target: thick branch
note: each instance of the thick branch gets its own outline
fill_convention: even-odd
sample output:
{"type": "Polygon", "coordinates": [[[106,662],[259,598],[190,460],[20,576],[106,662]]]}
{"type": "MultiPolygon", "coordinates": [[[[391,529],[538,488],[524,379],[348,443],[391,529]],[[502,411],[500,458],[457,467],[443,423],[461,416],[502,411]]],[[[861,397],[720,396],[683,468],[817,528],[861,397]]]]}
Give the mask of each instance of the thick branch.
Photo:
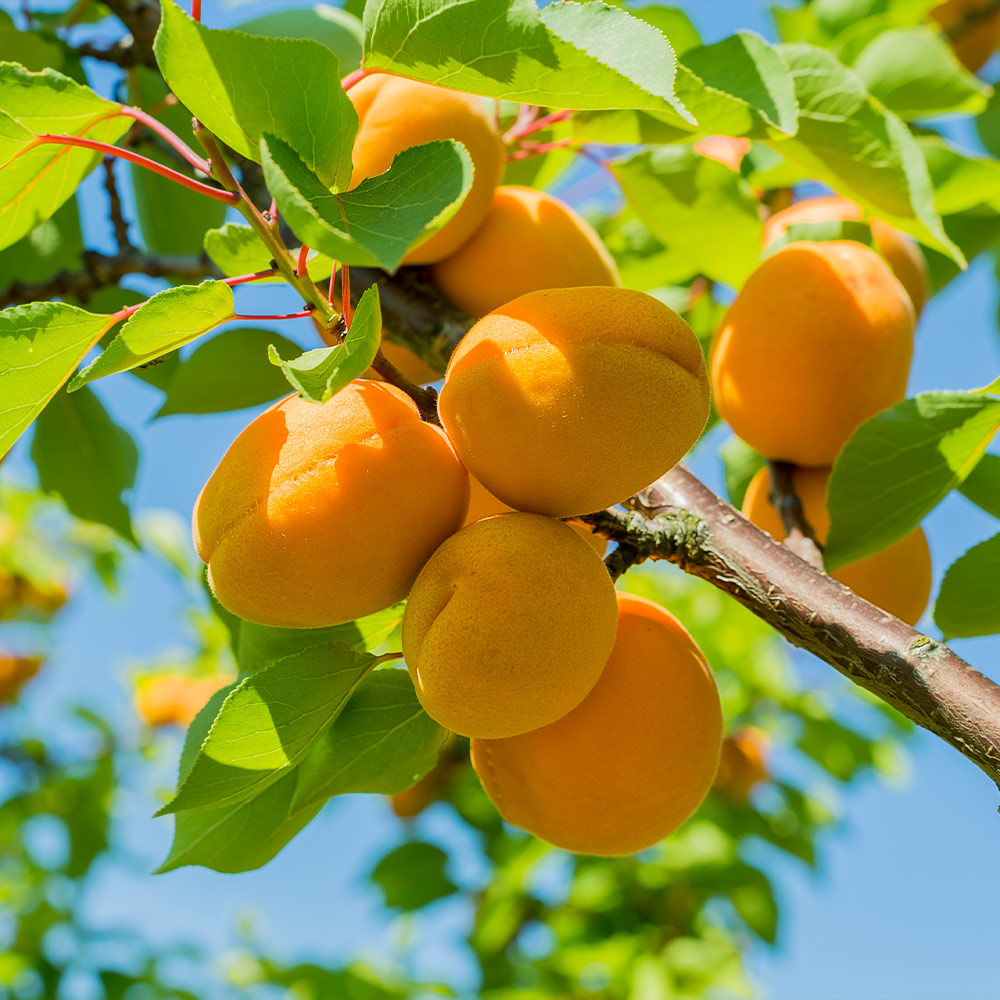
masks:
{"type": "Polygon", "coordinates": [[[125,252],[113,255],[106,255],[88,249],[81,254],[83,267],[75,271],[63,271],[46,281],[35,284],[16,282],[0,292],[0,308],[18,304],[60,298],[73,298],[85,302],[99,289],[116,284],[126,274],[141,273],[151,277],[176,278],[183,280],[197,280],[215,275],[215,270],[206,257],[174,256],[145,254],[131,248],[125,252]]]}
{"type": "Polygon", "coordinates": [[[1000,786],[1000,688],[942,644],[926,636],[854,594],[851,590],[813,567],[748,521],[679,465],[632,501],[633,512],[604,511],[582,518],[613,539],[633,545],[643,558],[665,559],[725,591],[800,647],[807,650],[960,751],[1000,786]]]}

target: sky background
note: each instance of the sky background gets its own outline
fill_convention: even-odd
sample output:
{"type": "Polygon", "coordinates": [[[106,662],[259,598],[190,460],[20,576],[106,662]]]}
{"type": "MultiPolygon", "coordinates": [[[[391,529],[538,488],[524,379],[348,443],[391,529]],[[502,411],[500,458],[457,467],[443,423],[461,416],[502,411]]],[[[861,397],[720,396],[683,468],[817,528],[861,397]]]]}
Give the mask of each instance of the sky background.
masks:
{"type": "MultiPolygon", "coordinates": [[[[783,917],[777,947],[757,947],[748,956],[749,970],[762,995],[780,1000],[917,1000],[995,1000],[1000,994],[998,965],[1000,870],[998,793],[973,765],[936,738],[920,730],[909,746],[909,775],[897,786],[872,778],[858,782],[841,798],[842,824],[821,840],[819,874],[769,855],[783,917]]],[[[155,762],[128,774],[116,821],[130,857],[101,865],[86,900],[86,917],[98,926],[131,926],[153,942],[192,940],[222,955],[235,944],[237,922],[252,913],[254,927],[278,954],[334,960],[359,955],[398,963],[411,974],[474,988],[476,969],[460,940],[471,915],[462,903],[442,902],[418,928],[389,920],[365,877],[382,852],[404,838],[402,829],[381,797],[349,796],[335,801],[265,869],[232,877],[193,867],[154,877],[147,874],[165,856],[171,836],[171,821],[151,819],[155,793],[172,786],[180,740],[178,734],[155,762]]],[[[154,560],[130,557],[120,597],[110,600],[93,586],[80,586],[51,632],[50,665],[31,686],[20,710],[40,725],[59,715],[52,705],[91,704],[132,722],[127,679],[136,664],[184,647],[189,640],[180,625],[188,599],[174,576],[154,560]]],[[[117,420],[142,441],[142,463],[133,499],[136,510],[168,510],[186,526],[197,491],[253,412],[150,420],[162,397],[133,378],[98,382],[96,390],[117,420]]],[[[909,392],[983,386],[1000,372],[996,285],[989,260],[982,260],[930,302],[919,328],[909,392]]],[[[996,531],[996,523],[961,498],[951,497],[926,522],[937,578],[955,557],[996,531]]],[[[682,4],[709,43],[744,27],[774,38],[767,5],[754,0],[699,0],[682,4]]],[[[443,808],[431,808],[417,822],[415,835],[451,847],[454,879],[473,886],[486,875],[469,835],[443,808]]],[[[86,183],[83,198],[88,245],[112,252],[98,172],[86,183]]],[[[223,27],[288,3],[204,1],[204,21],[223,27]]],[[[298,308],[297,299],[271,287],[238,289],[241,312],[281,312],[298,308]]],[[[957,640],[955,651],[1000,681],[1000,639],[957,640]]],[[[715,453],[726,432],[710,434],[691,464],[713,489],[721,489],[721,469],[715,453]]],[[[844,683],[829,667],[795,654],[810,683],[829,691],[844,683]]],[[[31,475],[25,440],[3,469],[5,479],[25,481],[31,475]]],[[[282,324],[281,331],[307,347],[317,346],[309,322],[282,324]]],[[[955,140],[975,149],[974,135],[960,122],[948,127],[955,140]]],[[[100,90],[113,79],[104,67],[94,79],[100,90]]],[[[72,742],[72,732],[52,735],[72,742]]]]}

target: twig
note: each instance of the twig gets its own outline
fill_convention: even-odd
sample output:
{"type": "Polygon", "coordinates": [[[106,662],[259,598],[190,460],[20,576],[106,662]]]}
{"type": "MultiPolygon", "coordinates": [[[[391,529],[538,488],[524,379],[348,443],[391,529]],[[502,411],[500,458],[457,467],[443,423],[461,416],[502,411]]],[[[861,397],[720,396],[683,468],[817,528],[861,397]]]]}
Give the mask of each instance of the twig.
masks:
{"type": "Polygon", "coordinates": [[[604,560],[605,565],[613,581],[617,581],[626,571],[641,560],[639,550],[626,540],[618,543],[616,547],[604,560]]]}
{"type": "Polygon", "coordinates": [[[824,557],[822,548],[806,516],[800,499],[796,492],[793,478],[794,466],[787,462],[769,461],[771,489],[769,498],[779,515],[786,533],[784,544],[809,564],[822,571],[824,567],[824,557]]]}
{"type": "Polygon", "coordinates": [[[420,413],[422,420],[440,426],[440,419],[437,409],[437,392],[431,387],[420,386],[414,383],[409,379],[385,357],[380,349],[371,365],[372,369],[386,382],[399,388],[412,398],[420,413]]]}
{"type": "Polygon", "coordinates": [[[105,0],[105,5],[123,24],[130,34],[137,61],[156,69],[156,62],[153,50],[153,43],[159,26],[161,12],[158,0],[105,0]]]}
{"type": "Polygon", "coordinates": [[[128,231],[128,224],[123,215],[121,200],[114,172],[114,159],[106,156],[103,161],[104,177],[104,184],[109,200],[109,216],[112,223],[117,246],[120,253],[126,253],[135,249],[131,243],[128,231]]]}
{"type": "Polygon", "coordinates": [[[102,48],[88,42],[75,46],[74,50],[80,58],[93,58],[103,62],[111,63],[123,69],[130,69],[138,65],[149,65],[139,55],[131,37],[120,40],[108,48],[102,48]]]}

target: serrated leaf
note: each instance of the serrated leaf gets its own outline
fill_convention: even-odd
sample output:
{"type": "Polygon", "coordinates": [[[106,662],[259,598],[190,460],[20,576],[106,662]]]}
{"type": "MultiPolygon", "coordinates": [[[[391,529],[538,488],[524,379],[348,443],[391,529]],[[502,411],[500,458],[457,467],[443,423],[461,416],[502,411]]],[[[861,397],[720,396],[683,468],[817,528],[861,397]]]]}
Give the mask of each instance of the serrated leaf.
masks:
{"type": "Polygon", "coordinates": [[[341,85],[338,60],[330,49],[312,40],[254,36],[237,31],[209,29],[189,18],[173,0],[162,0],[162,19],[154,47],[159,68],[178,99],[207,127],[234,150],[260,163],[260,139],[265,132],[278,137],[288,144],[329,187],[347,188],[351,178],[353,141],[358,127],[358,116],[341,85]]]}
{"type": "MultiPolygon", "coordinates": [[[[179,813],[174,817],[175,827],[174,837],[168,856],[156,872],[162,873],[187,865],[199,865],[223,872],[241,872],[259,867],[268,861],[311,820],[320,806],[291,813],[291,801],[298,773],[294,771],[247,801],[220,808],[179,813]]],[[[230,685],[216,693],[194,719],[186,735],[179,771],[181,779],[188,773],[223,703],[235,685],[230,685]]]]}
{"type": "MultiPolygon", "coordinates": [[[[203,249],[225,277],[233,277],[271,269],[271,260],[268,249],[250,226],[229,222],[204,234],[203,249]]],[[[314,281],[329,278],[334,263],[327,255],[311,250],[307,258],[307,271],[314,281]]],[[[272,278],[260,279],[264,282],[280,282],[284,279],[277,275],[272,278]]]]}
{"type": "Polygon", "coordinates": [[[383,857],[373,872],[371,878],[383,891],[386,907],[408,911],[413,911],[454,893],[457,888],[445,873],[447,856],[443,850],[435,845],[422,842],[408,842],[383,857]]]}
{"type": "Polygon", "coordinates": [[[295,809],[322,802],[334,795],[357,792],[393,794],[403,791],[435,766],[439,751],[448,733],[428,716],[418,701],[408,672],[400,669],[381,669],[373,672],[361,685],[337,720],[324,734],[300,766],[295,798],[295,809]]]}
{"type": "Polygon", "coordinates": [[[212,413],[237,410],[266,403],[287,394],[288,386],[283,376],[268,361],[267,353],[270,346],[276,346],[289,353],[299,348],[294,342],[272,331],[254,328],[238,328],[224,331],[203,344],[177,365],[165,388],[166,398],[156,414],[157,418],[175,414],[212,413]],[[239,378],[233,378],[233,372],[239,372],[239,378]]]}
{"type": "Polygon", "coordinates": [[[881,218],[955,260],[961,266],[965,259],[956,245],[949,239],[934,208],[933,192],[923,155],[906,125],[869,95],[861,77],[838,62],[831,53],[806,44],[778,46],[791,71],[799,107],[799,130],[795,138],[765,140],[788,159],[802,166],[810,175],[861,204],[871,215],[881,218]]]}
{"type": "Polygon", "coordinates": [[[740,176],[722,164],[698,155],[691,147],[683,146],[640,152],[623,161],[612,162],[611,168],[631,206],[656,237],[669,249],[688,262],[692,269],[738,288],[759,263],[762,226],[757,203],[750,188],[740,176]]]}
{"type": "Polygon", "coordinates": [[[370,654],[358,652],[341,643],[324,643],[284,658],[245,678],[226,700],[176,795],[157,815],[220,807],[249,800],[293,770],[341,711],[361,681],[377,662],[370,654]]]}
{"type": "Polygon", "coordinates": [[[266,664],[323,643],[342,643],[358,651],[374,653],[397,631],[402,621],[404,605],[398,604],[351,622],[319,629],[291,629],[277,628],[243,620],[240,629],[237,659],[241,674],[257,671],[266,664]]]}
{"type": "Polygon", "coordinates": [[[363,42],[363,32],[360,20],[352,14],[326,3],[316,3],[310,8],[292,8],[265,14],[237,26],[240,32],[271,37],[312,39],[326,46],[337,56],[342,74],[349,72],[360,65],[363,42]]]}
{"type": "Polygon", "coordinates": [[[1000,455],[985,454],[958,488],[961,493],[984,511],[1000,519],[1000,455]]]}
{"type": "Polygon", "coordinates": [[[1000,533],[970,549],[955,561],[946,572],[934,608],[934,620],[947,639],[989,635],[1000,632],[1000,533]]]}
{"type": "Polygon", "coordinates": [[[905,120],[949,113],[977,113],[985,107],[990,88],[965,69],[959,62],[939,31],[927,25],[891,29],[879,32],[852,63],[852,67],[866,84],[870,93],[905,120]]]}
{"type": "Polygon", "coordinates": [[[677,124],[694,120],[674,94],[675,58],[669,43],[659,30],[622,10],[599,2],[550,4],[539,11],[532,0],[480,0],[474,4],[453,0],[383,0],[366,4],[364,20],[365,40],[364,67],[385,69],[408,77],[490,97],[545,106],[576,109],[632,108],[658,113],[677,124]]]}
{"type": "Polygon", "coordinates": [[[367,179],[347,193],[332,193],[286,143],[270,135],[262,139],[262,161],[266,182],[286,222],[302,242],[347,265],[378,266],[393,273],[409,248],[439,230],[457,211],[472,184],[473,168],[468,154],[460,144],[452,141],[437,141],[405,149],[396,156],[386,172],[367,179]]]}
{"type": "Polygon", "coordinates": [[[366,289],[358,303],[351,326],[341,343],[331,347],[308,351],[291,360],[282,360],[273,344],[267,347],[269,361],[281,370],[290,385],[306,399],[316,403],[323,403],[369,368],[379,349],[382,325],[378,286],[373,285],[366,289]]]}
{"type": "Polygon", "coordinates": [[[828,488],[827,501],[831,522],[826,551],[828,570],[848,565],[905,537],[953,489],[967,477],[1000,427],[1000,399],[963,392],[931,392],[916,396],[870,418],[855,431],[836,459],[828,488]]]}
{"type": "Polygon", "coordinates": [[[100,160],[100,154],[86,149],[50,144],[37,147],[11,160],[33,136],[45,133],[75,135],[112,144],[126,131],[131,121],[119,114],[119,105],[105,100],[86,87],[53,70],[32,73],[15,63],[0,63],[0,195],[0,249],[8,247],[48,218],[73,195],[79,184],[100,160]]]}
{"type": "Polygon", "coordinates": [[[37,419],[31,454],[39,475],[39,484],[44,491],[58,494],[73,515],[84,520],[106,524],[127,540],[135,543],[129,509],[122,499],[122,493],[133,488],[138,465],[138,450],[131,436],[111,418],[99,400],[88,388],[81,392],[71,395],[64,391],[57,394],[37,419]]]}
{"type": "Polygon", "coordinates": [[[113,317],[91,313],[72,305],[59,302],[42,302],[13,307],[0,312],[0,383],[4,387],[0,399],[0,457],[6,452],[63,384],[89,350],[113,324],[113,317]]]}
{"type": "Polygon", "coordinates": [[[186,285],[168,289],[156,294],[131,315],[117,335],[101,355],[72,379],[69,386],[70,393],[96,379],[133,369],[180,347],[233,318],[234,306],[232,289],[222,281],[207,280],[196,286],[186,285]]]}

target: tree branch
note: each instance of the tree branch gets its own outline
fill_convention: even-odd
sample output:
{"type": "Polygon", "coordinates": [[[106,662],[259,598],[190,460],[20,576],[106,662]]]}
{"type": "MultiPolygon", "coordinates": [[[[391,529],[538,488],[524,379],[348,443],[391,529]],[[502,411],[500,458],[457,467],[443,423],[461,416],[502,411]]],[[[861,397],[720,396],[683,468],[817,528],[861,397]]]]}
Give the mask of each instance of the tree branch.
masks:
{"type": "Polygon", "coordinates": [[[780,517],[786,533],[784,544],[797,555],[818,570],[824,570],[824,558],[822,549],[806,516],[800,499],[795,490],[793,475],[794,467],[791,463],[770,460],[769,465],[771,487],[770,500],[780,517]]]}
{"type": "Polygon", "coordinates": [[[0,308],[18,304],[60,298],[74,298],[85,302],[99,289],[117,284],[124,275],[139,273],[154,277],[198,280],[217,275],[207,257],[154,255],[131,249],[114,255],[107,255],[86,249],[81,255],[83,267],[75,271],[63,271],[46,281],[34,284],[16,282],[0,292],[0,308]]]}
{"type": "MultiPolygon", "coordinates": [[[[158,0],[105,0],[105,5],[122,23],[130,34],[134,61],[155,69],[157,65],[153,51],[153,43],[160,21],[161,12],[158,0]]],[[[115,49],[124,49],[129,40],[124,40],[116,44],[115,49]]],[[[97,55],[97,50],[87,54],[97,55]]]]}
{"type": "Polygon", "coordinates": [[[632,545],[642,558],[665,559],[726,592],[801,648],[806,649],[961,752],[1000,786],[1000,688],[943,645],[919,632],[854,594],[851,590],[810,565],[755,526],[707,488],[680,465],[630,501],[631,512],[604,511],[581,518],[612,539],[632,545]]]}

